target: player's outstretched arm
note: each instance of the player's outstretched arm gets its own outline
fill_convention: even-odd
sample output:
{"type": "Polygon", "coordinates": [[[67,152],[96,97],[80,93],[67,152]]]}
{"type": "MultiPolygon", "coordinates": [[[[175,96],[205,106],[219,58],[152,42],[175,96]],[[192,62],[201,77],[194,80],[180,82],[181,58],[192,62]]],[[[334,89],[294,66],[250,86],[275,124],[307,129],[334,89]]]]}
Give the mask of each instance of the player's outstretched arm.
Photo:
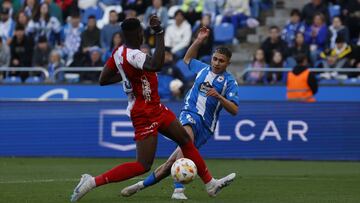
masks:
{"type": "Polygon", "coordinates": [[[147,56],[142,69],[153,72],[157,72],[161,70],[163,66],[164,62],[165,54],[164,31],[162,27],[161,28],[161,23],[157,16],[153,15],[150,19],[150,25],[151,29],[155,31],[155,51],[153,57],[147,56]]]}
{"type": "Polygon", "coordinates": [[[199,49],[204,40],[209,36],[210,30],[205,27],[201,27],[196,39],[195,40],[189,48],[186,53],[183,59],[183,61],[187,64],[189,64],[191,59],[196,57],[199,49]]]}
{"type": "Polygon", "coordinates": [[[102,71],[100,75],[99,82],[99,83],[101,86],[108,85],[122,81],[122,77],[121,76],[117,71],[117,69],[108,67],[109,66],[105,65],[103,70],[102,71]]]}

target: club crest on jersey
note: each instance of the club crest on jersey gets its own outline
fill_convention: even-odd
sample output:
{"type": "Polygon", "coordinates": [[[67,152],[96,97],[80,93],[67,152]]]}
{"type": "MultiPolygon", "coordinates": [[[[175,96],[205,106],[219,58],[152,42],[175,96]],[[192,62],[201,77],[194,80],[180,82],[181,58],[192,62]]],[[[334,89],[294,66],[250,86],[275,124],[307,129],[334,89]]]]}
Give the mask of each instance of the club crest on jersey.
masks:
{"type": "Polygon", "coordinates": [[[223,77],[222,75],[218,77],[217,80],[217,81],[221,83],[222,82],[224,81],[224,75],[223,77]]]}
{"type": "Polygon", "coordinates": [[[193,124],[196,124],[196,121],[191,117],[192,116],[188,114],[186,117],[189,122],[193,124]]]}
{"type": "Polygon", "coordinates": [[[205,82],[201,83],[199,87],[199,91],[202,95],[206,95],[210,88],[212,88],[212,85],[208,82],[205,82]]]}

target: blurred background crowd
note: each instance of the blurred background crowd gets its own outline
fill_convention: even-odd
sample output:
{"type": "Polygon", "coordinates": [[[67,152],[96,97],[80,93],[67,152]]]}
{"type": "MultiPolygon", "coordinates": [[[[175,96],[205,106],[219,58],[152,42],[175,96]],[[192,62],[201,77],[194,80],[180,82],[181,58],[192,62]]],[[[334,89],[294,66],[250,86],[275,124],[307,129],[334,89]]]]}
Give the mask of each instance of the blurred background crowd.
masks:
{"type": "Polygon", "coordinates": [[[359,77],[359,72],[336,72],[342,68],[360,69],[359,45],[360,11],[360,0],[299,0],[301,7],[288,9],[284,6],[293,1],[265,0],[71,0],[2,0],[0,11],[0,67],[7,68],[0,72],[0,83],[32,83],[36,82],[65,83],[96,83],[100,72],[56,71],[61,68],[81,67],[85,70],[93,69],[99,70],[115,48],[122,44],[121,23],[124,19],[134,17],[140,19],[144,29],[145,38],[141,50],[151,55],[154,45],[154,38],[148,24],[149,16],[153,14],[158,15],[165,30],[165,40],[166,50],[164,67],[159,76],[165,88],[169,85],[174,88],[181,86],[185,89],[190,85],[194,75],[185,69],[181,59],[196,36],[200,27],[205,26],[211,30],[210,36],[200,49],[197,58],[210,64],[212,50],[219,44],[228,45],[234,51],[233,63],[229,70],[235,74],[240,82],[251,84],[277,84],[285,81],[283,72],[263,72],[262,68],[291,68],[297,65],[293,57],[302,52],[309,58],[309,67],[331,68],[335,69],[317,74],[318,79],[331,80],[340,80],[359,77]],[[21,68],[43,68],[50,74],[46,77],[37,71],[17,71],[21,68]],[[250,70],[242,75],[244,69],[250,70]]]}

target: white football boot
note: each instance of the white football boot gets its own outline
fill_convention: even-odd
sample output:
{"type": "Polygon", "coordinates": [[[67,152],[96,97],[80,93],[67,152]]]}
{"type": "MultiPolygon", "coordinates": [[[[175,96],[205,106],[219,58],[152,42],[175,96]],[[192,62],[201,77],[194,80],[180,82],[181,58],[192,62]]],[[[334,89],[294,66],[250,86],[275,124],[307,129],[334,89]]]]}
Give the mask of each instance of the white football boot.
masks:
{"type": "Polygon", "coordinates": [[[185,200],[189,199],[185,196],[184,192],[185,188],[176,188],[173,193],[171,199],[180,200],[185,200]]]}
{"type": "Polygon", "coordinates": [[[75,188],[71,197],[71,202],[75,202],[80,200],[83,196],[91,190],[96,187],[95,178],[88,174],[83,174],[78,185],[75,188]]]}
{"type": "Polygon", "coordinates": [[[210,197],[215,197],[219,191],[223,188],[227,186],[235,179],[236,175],[235,173],[232,173],[228,175],[227,176],[217,180],[218,179],[214,179],[212,180],[207,184],[206,185],[206,189],[210,197]]]}
{"type": "Polygon", "coordinates": [[[132,185],[125,188],[121,191],[121,195],[125,197],[128,197],[133,195],[139,191],[144,188],[143,181],[141,181],[137,182],[138,183],[132,185]]]}

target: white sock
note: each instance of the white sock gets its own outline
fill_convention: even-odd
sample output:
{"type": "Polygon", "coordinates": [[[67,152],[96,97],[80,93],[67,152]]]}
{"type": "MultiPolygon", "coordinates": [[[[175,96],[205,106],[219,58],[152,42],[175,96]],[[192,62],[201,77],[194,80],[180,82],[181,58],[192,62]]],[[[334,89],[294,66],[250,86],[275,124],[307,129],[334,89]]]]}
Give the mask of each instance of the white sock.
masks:
{"type": "Polygon", "coordinates": [[[216,182],[216,179],[212,178],[207,184],[206,182],[206,187],[207,189],[213,187],[213,186],[216,182]]]}

